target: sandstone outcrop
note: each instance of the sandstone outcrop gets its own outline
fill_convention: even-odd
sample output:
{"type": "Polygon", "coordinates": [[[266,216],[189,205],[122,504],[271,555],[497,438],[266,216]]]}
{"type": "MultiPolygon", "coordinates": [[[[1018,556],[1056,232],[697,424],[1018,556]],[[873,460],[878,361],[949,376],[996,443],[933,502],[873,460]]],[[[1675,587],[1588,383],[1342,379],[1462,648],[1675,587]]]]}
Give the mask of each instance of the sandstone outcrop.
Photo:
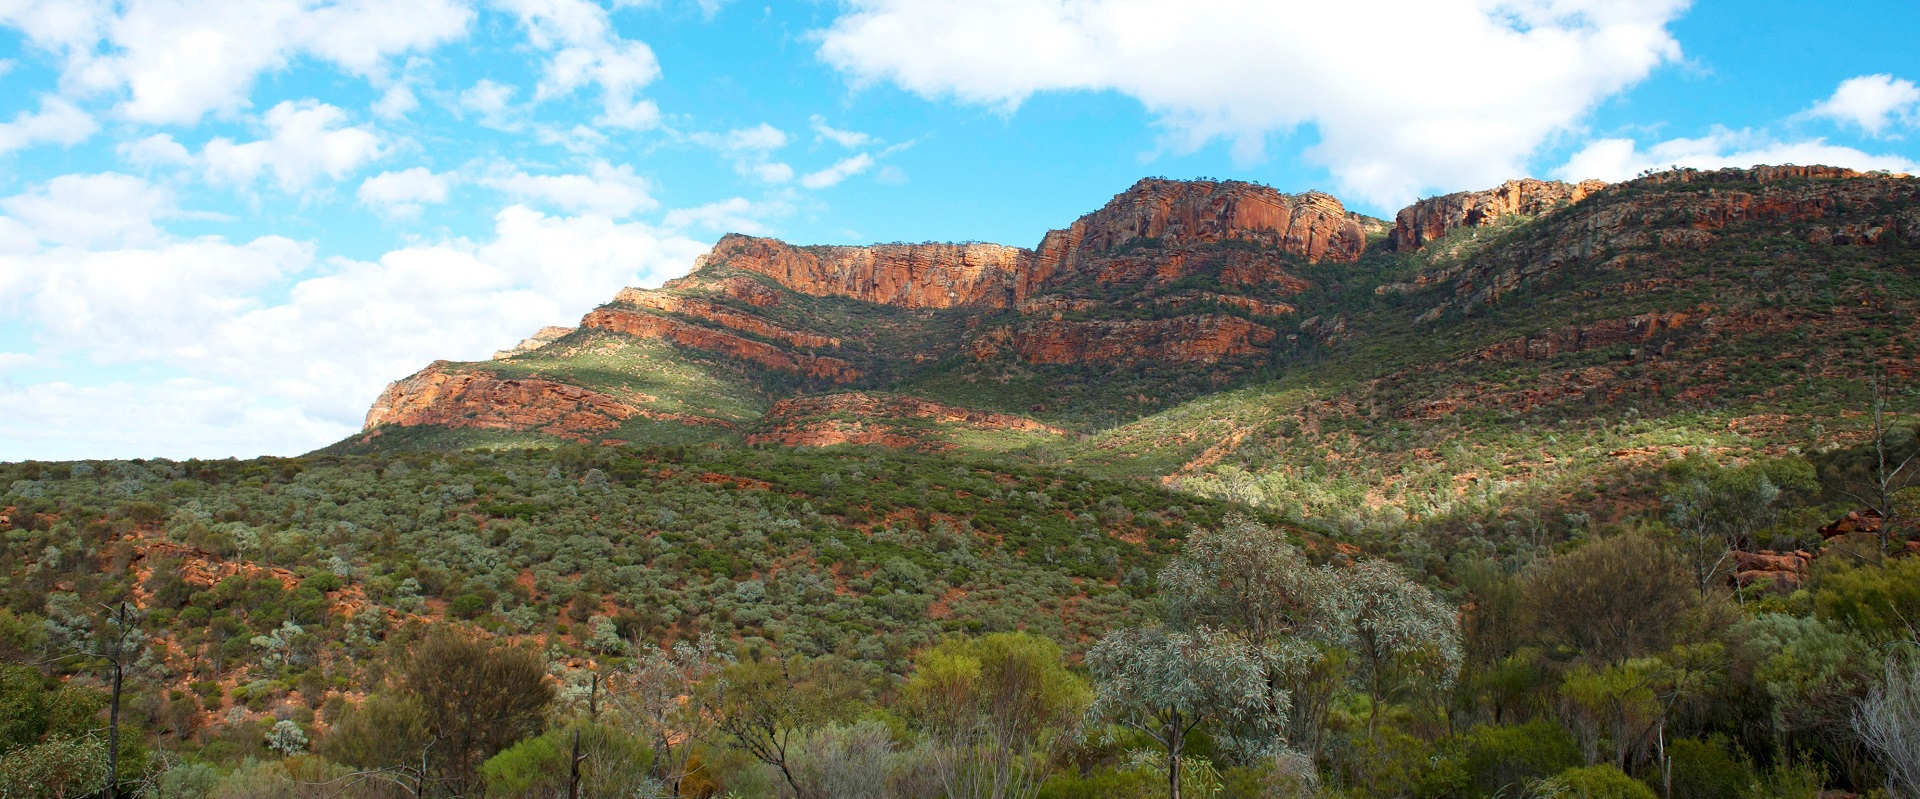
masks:
{"type": "Polygon", "coordinates": [[[1031,261],[1031,251],[1002,245],[981,243],[798,247],[772,239],[730,234],[722,238],[696,267],[718,263],[767,276],[798,293],[819,296],[839,296],[901,307],[935,309],[968,306],[1005,308],[1015,300],[1009,286],[1031,261]]]}
{"type": "Polygon", "coordinates": [[[1744,587],[1763,582],[1770,582],[1773,589],[1788,593],[1799,587],[1803,582],[1813,555],[1803,551],[1781,553],[1765,550],[1755,553],[1735,550],[1729,554],[1734,584],[1744,587]]]}
{"type": "Polygon", "coordinates": [[[1456,229],[1488,226],[1506,217],[1521,216],[1534,217],[1580,201],[1607,186],[1602,181],[1584,181],[1578,184],[1532,179],[1507,181],[1497,188],[1481,191],[1460,192],[1422,200],[1398,212],[1388,245],[1398,252],[1417,249],[1427,242],[1439,239],[1456,229]]]}
{"type": "Polygon", "coordinates": [[[922,420],[974,430],[1004,430],[1051,435],[1066,435],[1066,431],[1029,418],[955,406],[911,396],[870,394],[857,392],[785,399],[777,402],[763,419],[763,429],[745,437],[749,443],[815,447],[848,444],[869,444],[928,450],[949,449],[952,444],[927,437],[924,432],[899,424],[903,420],[922,420]]]}
{"type": "Polygon", "coordinates": [[[1265,186],[1235,181],[1177,181],[1146,178],[1095,212],[1080,218],[1068,228],[1047,233],[1040,244],[1033,268],[1023,276],[1017,290],[1022,297],[1032,294],[1050,282],[1089,270],[1118,248],[1137,244],[1166,249],[1228,241],[1242,241],[1266,245],[1313,263],[1324,261],[1351,262],[1358,259],[1367,241],[1362,218],[1349,213],[1336,198],[1316,191],[1291,196],[1265,186]]]}
{"type": "Polygon", "coordinates": [[[448,371],[449,362],[439,361],[418,373],[388,385],[368,413],[363,430],[372,431],[382,426],[442,425],[446,427],[508,430],[534,430],[571,439],[612,430],[634,415],[636,410],[610,396],[579,387],[545,380],[501,379],[485,373],[448,371]]]}
{"type": "Polygon", "coordinates": [[[1568,264],[1584,263],[1606,268],[1631,269],[1651,265],[1661,250],[1697,250],[1711,245],[1725,228],[1751,223],[1765,224],[1777,231],[1797,231],[1811,243],[1824,246],[1863,246],[1879,244],[1885,236],[1898,236],[1911,246],[1920,246],[1920,214],[1912,210],[1920,201],[1920,180],[1902,176],[1864,174],[1838,168],[1812,166],[1717,170],[1676,170],[1634,180],[1548,216],[1555,221],[1529,239],[1428,270],[1408,283],[1381,287],[1383,292],[1414,290],[1448,282],[1454,295],[1419,318],[1433,321],[1449,311],[1494,303],[1522,286],[1539,281],[1568,264]],[[1644,191],[1647,187],[1683,183],[1689,190],[1644,191]]]}
{"type": "Polygon", "coordinates": [[[1009,350],[1031,364],[1129,363],[1214,363],[1264,352],[1276,337],[1275,330],[1231,315],[1198,315],[1156,320],[1089,321],[1042,321],[1023,324],[1015,328],[998,328],[970,343],[969,350],[975,359],[986,360],[1009,350]]]}
{"type": "Polygon", "coordinates": [[[836,382],[848,382],[860,378],[860,371],[842,359],[794,353],[775,346],[722,331],[647,313],[611,308],[601,308],[589,313],[582,321],[582,328],[597,328],[640,338],[661,338],[689,348],[720,354],[772,368],[836,382]]]}
{"type": "Polygon", "coordinates": [[[789,329],[769,322],[759,317],[733,310],[708,301],[662,292],[625,287],[616,295],[615,302],[692,317],[731,329],[785,342],[794,346],[810,348],[839,347],[839,339],[789,329]]]}
{"type": "Polygon", "coordinates": [[[498,351],[492,356],[494,360],[500,360],[537,350],[575,331],[576,328],[553,326],[540,328],[533,336],[524,339],[511,349],[498,351]]]}

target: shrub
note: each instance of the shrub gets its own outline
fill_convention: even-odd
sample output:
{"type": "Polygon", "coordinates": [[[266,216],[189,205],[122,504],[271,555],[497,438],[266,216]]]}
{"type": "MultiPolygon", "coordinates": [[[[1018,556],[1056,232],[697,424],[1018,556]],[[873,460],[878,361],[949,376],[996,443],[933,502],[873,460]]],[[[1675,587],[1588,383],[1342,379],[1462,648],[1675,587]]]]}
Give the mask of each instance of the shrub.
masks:
{"type": "Polygon", "coordinates": [[[1536,795],[1557,797],[1561,799],[1658,799],[1650,788],[1610,765],[1596,765],[1568,769],[1541,783],[1535,790],[1536,795]]]}
{"type": "Polygon", "coordinates": [[[1514,786],[1562,772],[1580,762],[1577,742],[1562,726],[1548,722],[1534,722],[1515,726],[1483,726],[1473,729],[1466,735],[1460,750],[1459,761],[1474,790],[1482,795],[1494,795],[1507,792],[1514,786]]]}
{"type": "Polygon", "coordinates": [[[1673,799],[1739,799],[1754,785],[1754,774],[1744,759],[1720,745],[1696,739],[1679,739],[1669,745],[1672,793],[1673,799]]]}

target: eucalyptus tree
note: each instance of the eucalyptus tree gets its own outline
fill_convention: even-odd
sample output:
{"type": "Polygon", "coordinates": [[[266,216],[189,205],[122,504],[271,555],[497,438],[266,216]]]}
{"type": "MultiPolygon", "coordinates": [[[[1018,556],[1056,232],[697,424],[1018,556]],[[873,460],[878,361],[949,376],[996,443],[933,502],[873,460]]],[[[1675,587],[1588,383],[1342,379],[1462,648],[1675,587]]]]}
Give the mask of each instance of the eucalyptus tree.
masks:
{"type": "Polygon", "coordinates": [[[775,770],[795,799],[820,799],[798,773],[800,751],[811,734],[854,716],[864,692],[860,684],[838,659],[822,658],[810,660],[763,660],[730,664],[710,681],[714,702],[713,740],[741,751],[775,770]]]}
{"type": "Polygon", "coordinates": [[[1896,799],[1920,799],[1920,657],[1910,656],[1888,658],[1884,682],[1874,687],[1856,709],[1853,722],[1857,734],[1878,756],[1887,776],[1888,794],[1896,799]]]}
{"type": "Polygon", "coordinates": [[[929,763],[949,799],[1024,799],[1036,795],[1053,758],[1078,738],[1081,717],[1092,699],[1089,687],[1066,668],[1060,647],[1051,640],[1025,633],[997,633],[977,639],[951,638],[921,653],[902,692],[903,706],[931,748],[929,763]]]}
{"type": "Polygon", "coordinates": [[[694,742],[709,738],[715,719],[711,693],[705,684],[734,660],[717,649],[717,640],[709,633],[692,642],[681,640],[669,648],[639,645],[640,654],[631,665],[611,678],[609,699],[616,723],[638,727],[650,743],[653,754],[653,772],[674,798],[680,796],[683,783],[699,769],[692,757],[694,742]]]}
{"type": "Polygon", "coordinates": [[[1180,799],[1182,763],[1187,737],[1202,726],[1213,725],[1248,749],[1279,749],[1285,711],[1279,717],[1271,710],[1264,655],[1242,640],[1211,629],[1177,630],[1164,627],[1126,628],[1109,633],[1085,658],[1098,686],[1089,717],[1113,721],[1146,734],[1165,751],[1169,797],[1180,799]]]}
{"type": "Polygon", "coordinates": [[[1342,657],[1338,649],[1349,635],[1347,587],[1342,572],[1313,565],[1288,539],[1285,531],[1234,513],[1217,530],[1197,529],[1158,577],[1169,625],[1181,629],[1209,628],[1228,634],[1248,644],[1262,668],[1267,712],[1275,719],[1289,718],[1289,741],[1311,754],[1317,751],[1319,736],[1339,681],[1336,671],[1342,657]]]}
{"type": "Polygon", "coordinates": [[[1370,738],[1374,734],[1381,706],[1409,674],[1420,673],[1441,688],[1450,686],[1463,660],[1456,609],[1413,580],[1400,568],[1383,560],[1362,561],[1341,574],[1346,588],[1338,594],[1347,605],[1339,615],[1349,624],[1348,644],[1356,656],[1357,678],[1367,687],[1371,701],[1368,728],[1370,738]]]}

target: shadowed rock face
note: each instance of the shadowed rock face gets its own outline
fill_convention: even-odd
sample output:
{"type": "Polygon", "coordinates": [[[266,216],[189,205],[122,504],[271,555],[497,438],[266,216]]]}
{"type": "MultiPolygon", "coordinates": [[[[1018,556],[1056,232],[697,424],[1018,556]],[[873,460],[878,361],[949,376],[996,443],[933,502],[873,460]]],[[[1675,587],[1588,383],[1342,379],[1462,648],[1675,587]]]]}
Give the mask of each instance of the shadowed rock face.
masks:
{"type": "Polygon", "coordinates": [[[582,321],[582,327],[603,329],[640,338],[663,338],[689,348],[722,354],[770,368],[838,382],[848,382],[859,378],[860,372],[849,363],[840,359],[795,353],[761,342],[730,334],[723,331],[687,323],[661,316],[612,308],[602,308],[589,313],[582,321]]]}
{"type": "Polygon", "coordinates": [[[872,444],[933,451],[951,449],[951,445],[893,423],[894,420],[921,419],[971,430],[1005,430],[1063,436],[1067,431],[1024,417],[958,407],[917,397],[853,392],[785,399],[776,403],[762,421],[762,429],[746,436],[747,443],[792,446],[830,446],[842,444],[872,444]]]}
{"type": "Polygon", "coordinates": [[[1214,363],[1262,352],[1276,337],[1273,329],[1232,316],[1203,315],[1154,320],[1098,321],[1046,321],[1024,324],[1016,328],[1001,328],[973,342],[970,351],[976,359],[988,359],[1010,349],[1027,362],[1039,364],[1112,363],[1214,363]]]}

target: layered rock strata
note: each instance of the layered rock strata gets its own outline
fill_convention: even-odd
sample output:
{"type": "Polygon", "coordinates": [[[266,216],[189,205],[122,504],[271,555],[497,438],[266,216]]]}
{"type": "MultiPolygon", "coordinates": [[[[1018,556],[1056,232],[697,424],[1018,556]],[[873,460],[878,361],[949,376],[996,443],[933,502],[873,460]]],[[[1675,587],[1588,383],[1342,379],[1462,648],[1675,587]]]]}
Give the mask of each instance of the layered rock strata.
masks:
{"type": "Polygon", "coordinates": [[[970,343],[969,351],[977,360],[988,360],[1010,350],[1029,363],[1063,365],[1087,363],[1212,363],[1262,353],[1276,338],[1275,330],[1234,316],[1201,315],[1155,320],[1092,321],[1039,321],[991,331],[970,343]]]}
{"type": "Polygon", "coordinates": [[[505,380],[483,373],[449,372],[447,361],[438,361],[422,371],[388,385],[367,414],[365,430],[386,426],[440,425],[445,427],[507,430],[534,430],[571,439],[612,430],[634,415],[636,410],[612,397],[580,387],[544,380],[505,380]]]}
{"type": "Polygon", "coordinates": [[[1010,279],[1022,272],[1031,259],[1030,251],[997,244],[896,244],[865,246],[796,247],[774,239],[728,234],[696,265],[721,264],[766,276],[799,293],[817,296],[839,296],[900,307],[937,309],[967,306],[998,308],[1011,305],[1010,279]]]}
{"type": "Polygon", "coordinates": [[[1482,191],[1460,192],[1422,200],[1398,212],[1388,245],[1398,252],[1417,249],[1427,242],[1439,239],[1456,229],[1488,226],[1506,218],[1517,216],[1534,217],[1578,202],[1609,185],[1601,181],[1584,181],[1578,184],[1532,179],[1511,180],[1496,188],[1482,191]]]}
{"type": "Polygon", "coordinates": [[[596,328],[639,338],[659,338],[693,349],[720,354],[769,368],[797,373],[809,377],[844,383],[858,379],[862,373],[851,364],[841,359],[790,352],[775,346],[722,331],[653,314],[613,308],[602,308],[589,313],[582,321],[582,328],[596,328]]]}
{"type": "Polygon", "coordinates": [[[859,393],[844,393],[782,400],[776,403],[763,420],[763,429],[745,437],[749,443],[815,447],[848,444],[867,444],[933,450],[950,448],[950,444],[920,435],[897,424],[899,420],[916,419],[973,430],[1010,431],[1065,436],[1066,431],[1025,417],[958,407],[916,397],[859,393]]]}

